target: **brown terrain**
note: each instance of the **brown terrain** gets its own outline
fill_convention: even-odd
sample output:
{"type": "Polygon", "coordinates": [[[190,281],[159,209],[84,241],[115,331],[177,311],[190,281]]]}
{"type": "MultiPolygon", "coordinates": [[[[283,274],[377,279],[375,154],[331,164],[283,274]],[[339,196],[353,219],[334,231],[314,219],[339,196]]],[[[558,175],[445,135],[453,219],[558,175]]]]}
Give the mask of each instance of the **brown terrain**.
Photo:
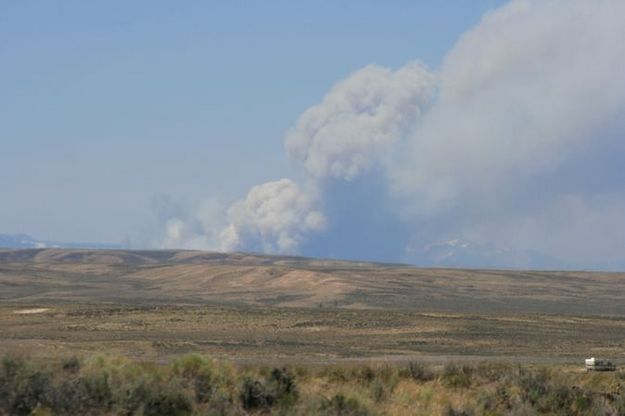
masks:
{"type": "Polygon", "coordinates": [[[591,355],[625,358],[625,273],[431,269],[399,265],[243,254],[227,254],[193,251],[153,251],[40,249],[36,250],[0,250],[0,352],[19,351],[45,355],[54,354],[108,352],[152,359],[192,351],[241,360],[259,360],[327,362],[358,359],[408,360],[417,356],[424,360],[487,359],[514,361],[577,361],[591,355]]]}

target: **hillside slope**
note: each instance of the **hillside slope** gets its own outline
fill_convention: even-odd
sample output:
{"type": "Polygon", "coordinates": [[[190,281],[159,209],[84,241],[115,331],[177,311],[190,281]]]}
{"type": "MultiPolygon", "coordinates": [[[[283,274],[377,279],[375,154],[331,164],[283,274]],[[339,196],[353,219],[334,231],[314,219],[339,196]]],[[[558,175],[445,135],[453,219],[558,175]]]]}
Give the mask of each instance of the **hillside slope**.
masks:
{"type": "Polygon", "coordinates": [[[145,304],[197,304],[216,303],[313,307],[373,308],[497,313],[506,312],[625,315],[625,273],[430,269],[398,265],[235,253],[231,254],[191,251],[76,250],[68,249],[29,249],[25,250],[0,250],[0,301],[14,303],[95,302],[145,304]]]}

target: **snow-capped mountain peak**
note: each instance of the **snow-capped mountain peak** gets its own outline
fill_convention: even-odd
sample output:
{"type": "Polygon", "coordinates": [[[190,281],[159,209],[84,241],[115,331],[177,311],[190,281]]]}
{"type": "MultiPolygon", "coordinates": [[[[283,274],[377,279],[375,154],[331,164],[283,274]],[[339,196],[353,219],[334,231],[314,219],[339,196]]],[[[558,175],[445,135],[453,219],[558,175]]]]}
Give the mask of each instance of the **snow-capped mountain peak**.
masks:
{"type": "Polygon", "coordinates": [[[481,268],[551,268],[564,266],[561,262],[536,252],[523,250],[518,250],[491,244],[479,243],[460,238],[427,244],[420,250],[411,250],[411,261],[424,266],[481,268]]]}

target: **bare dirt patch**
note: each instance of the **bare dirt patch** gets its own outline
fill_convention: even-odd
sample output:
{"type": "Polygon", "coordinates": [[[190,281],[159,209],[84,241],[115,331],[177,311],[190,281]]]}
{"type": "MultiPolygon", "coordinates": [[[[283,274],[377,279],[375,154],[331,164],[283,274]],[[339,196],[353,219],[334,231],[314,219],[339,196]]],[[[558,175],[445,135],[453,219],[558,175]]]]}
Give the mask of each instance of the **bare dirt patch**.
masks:
{"type": "Polygon", "coordinates": [[[46,312],[50,310],[50,308],[32,308],[28,309],[22,309],[14,310],[13,313],[15,314],[19,314],[23,315],[28,314],[38,314],[46,312]]]}

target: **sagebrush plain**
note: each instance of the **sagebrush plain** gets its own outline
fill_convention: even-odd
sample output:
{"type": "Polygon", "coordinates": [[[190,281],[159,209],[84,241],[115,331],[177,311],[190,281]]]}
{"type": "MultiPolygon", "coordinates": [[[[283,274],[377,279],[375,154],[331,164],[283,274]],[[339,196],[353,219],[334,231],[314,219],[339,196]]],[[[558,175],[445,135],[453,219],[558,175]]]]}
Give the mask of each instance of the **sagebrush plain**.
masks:
{"type": "MultiPolygon", "coordinates": [[[[545,395],[551,388],[582,392],[563,396],[562,412],[581,414],[593,407],[617,414],[622,392],[622,373],[585,375],[582,360],[591,356],[608,357],[620,365],[625,357],[625,282],[625,273],[434,269],[422,269],[410,266],[240,254],[222,254],[187,251],[0,250],[0,355],[35,366],[57,365],[75,357],[86,368],[93,368],[96,356],[113,366],[161,366],[160,371],[170,371],[178,360],[201,360],[200,366],[232,366],[234,374],[227,390],[228,411],[308,413],[313,405],[332,414],[434,414],[449,411],[505,414],[515,407],[554,414],[556,404],[540,404],[525,383],[540,383],[545,395]],[[250,376],[258,388],[277,389],[271,368],[287,371],[309,400],[284,407],[262,404],[248,409],[240,397],[250,376]],[[409,368],[425,368],[431,375],[415,384],[409,368]],[[467,378],[457,387],[449,378],[467,378]],[[505,395],[488,399],[488,393],[505,395]],[[336,407],[354,408],[342,413],[336,407]]],[[[194,402],[192,391],[183,386],[181,395],[190,400],[183,408],[202,415],[210,406],[194,402]]],[[[101,412],[115,413],[117,404],[106,402],[101,412]]],[[[50,379],[51,390],[62,381],[50,379]]]]}

